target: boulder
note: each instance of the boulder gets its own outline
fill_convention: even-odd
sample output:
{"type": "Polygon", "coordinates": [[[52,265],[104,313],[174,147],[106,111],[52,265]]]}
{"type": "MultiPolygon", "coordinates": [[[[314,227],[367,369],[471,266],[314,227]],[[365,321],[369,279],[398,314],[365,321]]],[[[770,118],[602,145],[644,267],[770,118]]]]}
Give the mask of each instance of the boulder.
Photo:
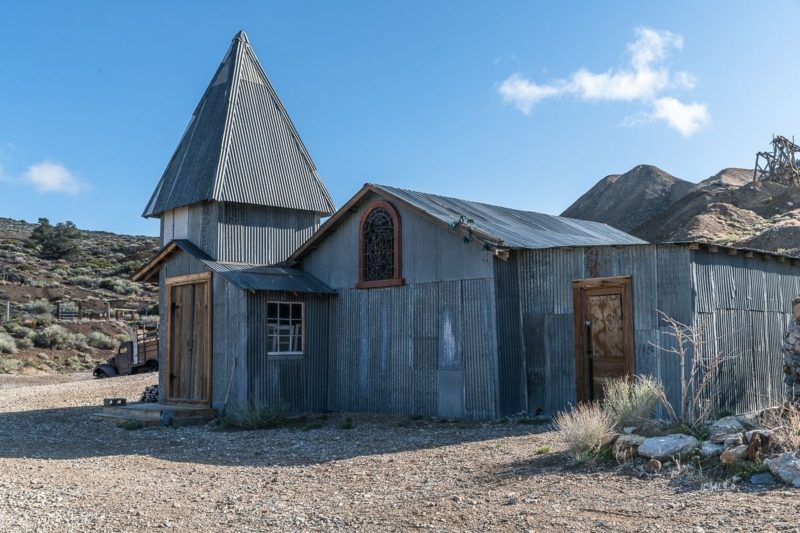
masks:
{"type": "Polygon", "coordinates": [[[737,418],[733,416],[729,416],[720,419],[712,423],[708,428],[709,434],[709,440],[716,442],[720,442],[724,441],[724,436],[726,436],[743,432],[745,428],[737,418]]]}
{"type": "Polygon", "coordinates": [[[645,440],[645,438],[641,436],[633,434],[627,434],[623,435],[620,435],[614,443],[612,451],[618,463],[623,463],[628,460],[634,458],[637,454],[638,448],[645,440]]]}
{"type": "Polygon", "coordinates": [[[777,457],[765,460],[764,462],[770,470],[772,474],[782,481],[795,487],[800,488],[800,456],[792,452],[786,452],[777,457]]]}
{"type": "Polygon", "coordinates": [[[756,429],[745,432],[745,441],[750,442],[754,435],[758,435],[763,442],[765,437],[769,439],[773,434],[773,430],[765,429],[756,429]]]}
{"type": "Polygon", "coordinates": [[[732,448],[728,449],[721,453],[720,457],[720,461],[724,464],[730,465],[742,460],[747,457],[748,446],[743,444],[732,448]]]}
{"type": "Polygon", "coordinates": [[[710,441],[703,441],[701,448],[701,454],[707,458],[719,456],[725,449],[724,445],[714,443],[710,441]]]}
{"type": "Polygon", "coordinates": [[[647,438],[644,441],[638,448],[638,454],[651,459],[666,459],[683,456],[688,454],[699,447],[699,441],[693,436],[682,434],[673,434],[671,435],[647,438]]]}

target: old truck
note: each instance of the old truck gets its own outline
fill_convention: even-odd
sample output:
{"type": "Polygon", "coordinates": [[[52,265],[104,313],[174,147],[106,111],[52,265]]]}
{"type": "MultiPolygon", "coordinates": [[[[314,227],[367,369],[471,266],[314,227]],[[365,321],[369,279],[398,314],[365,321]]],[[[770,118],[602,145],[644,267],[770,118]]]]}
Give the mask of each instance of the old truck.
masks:
{"type": "Polygon", "coordinates": [[[108,358],[106,363],[98,364],[93,372],[94,378],[102,378],[158,371],[159,349],[159,330],[157,324],[135,324],[131,329],[130,338],[119,347],[117,353],[108,358]]]}

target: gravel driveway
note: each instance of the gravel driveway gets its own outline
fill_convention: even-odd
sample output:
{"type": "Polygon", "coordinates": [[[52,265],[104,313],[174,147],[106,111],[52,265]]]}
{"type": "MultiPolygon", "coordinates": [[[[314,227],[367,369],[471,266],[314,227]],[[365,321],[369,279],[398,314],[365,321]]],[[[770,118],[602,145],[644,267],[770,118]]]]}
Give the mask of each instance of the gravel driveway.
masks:
{"type": "Polygon", "coordinates": [[[66,379],[24,378],[0,379],[0,531],[139,531],[158,527],[186,531],[281,531],[518,530],[622,531],[717,530],[797,530],[800,491],[786,488],[709,490],[667,477],[644,481],[613,467],[575,469],[567,467],[553,436],[539,427],[512,423],[462,424],[414,420],[404,417],[353,416],[354,429],[341,429],[341,415],[320,421],[322,427],[230,432],[207,427],[142,429],[130,431],[90,417],[105,396],[126,396],[133,400],[156,376],[148,375],[93,381],[84,375],[66,379]]]}

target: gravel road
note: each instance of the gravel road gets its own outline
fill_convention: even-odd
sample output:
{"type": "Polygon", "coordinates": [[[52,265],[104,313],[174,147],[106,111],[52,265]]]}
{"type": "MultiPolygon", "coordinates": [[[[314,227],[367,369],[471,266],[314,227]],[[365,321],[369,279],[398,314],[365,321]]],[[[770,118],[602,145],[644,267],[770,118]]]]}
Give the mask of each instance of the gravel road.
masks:
{"type": "Polygon", "coordinates": [[[342,415],[318,421],[322,427],[230,432],[211,427],[126,429],[90,417],[105,396],[124,396],[134,400],[156,376],[146,375],[95,381],[82,376],[60,378],[0,379],[0,531],[137,531],[166,528],[182,531],[386,531],[427,530],[702,531],[798,530],[800,491],[783,487],[764,489],[745,486],[720,490],[669,478],[639,479],[618,467],[569,468],[552,434],[540,427],[512,423],[466,424],[354,415],[352,429],[341,429],[342,415]]]}

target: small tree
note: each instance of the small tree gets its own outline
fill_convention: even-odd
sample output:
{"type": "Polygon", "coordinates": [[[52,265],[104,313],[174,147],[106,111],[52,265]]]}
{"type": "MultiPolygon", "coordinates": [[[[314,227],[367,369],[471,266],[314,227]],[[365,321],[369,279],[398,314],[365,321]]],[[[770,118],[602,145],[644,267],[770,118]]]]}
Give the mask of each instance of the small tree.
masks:
{"type": "Polygon", "coordinates": [[[78,250],[76,240],[80,237],[80,233],[75,224],[70,221],[59,223],[54,226],[52,226],[47,218],[40,218],[37,226],[31,234],[30,240],[38,249],[38,255],[44,259],[63,259],[73,256],[78,250]]]}
{"type": "Polygon", "coordinates": [[[667,354],[672,354],[678,359],[680,376],[680,398],[677,413],[666,397],[664,390],[660,390],[659,396],[666,412],[674,424],[686,424],[692,427],[700,426],[709,416],[713,408],[713,398],[714,394],[711,390],[711,385],[723,363],[735,358],[735,354],[722,354],[716,348],[716,338],[708,338],[703,324],[690,326],[678,321],[659,310],[659,314],[668,328],[667,334],[674,340],[667,346],[650,343],[656,348],[667,354]]]}

